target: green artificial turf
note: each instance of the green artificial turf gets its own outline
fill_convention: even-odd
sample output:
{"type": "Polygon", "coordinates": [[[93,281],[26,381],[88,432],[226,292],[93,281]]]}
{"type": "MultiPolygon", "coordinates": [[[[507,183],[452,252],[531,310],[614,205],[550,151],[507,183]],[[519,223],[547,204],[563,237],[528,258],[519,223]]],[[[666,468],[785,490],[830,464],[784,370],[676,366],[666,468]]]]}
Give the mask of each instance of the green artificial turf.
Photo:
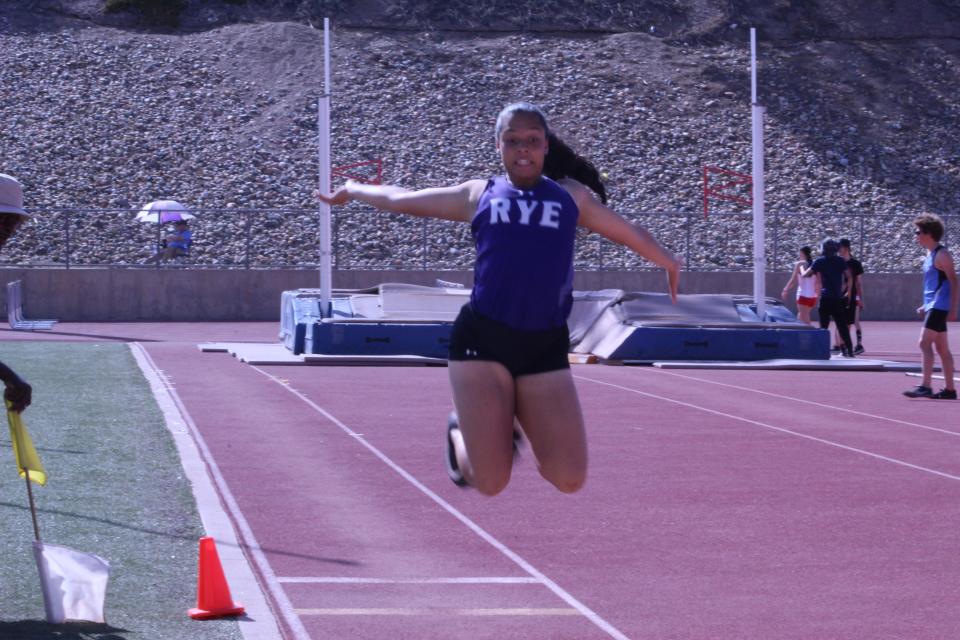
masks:
{"type": "Polygon", "coordinates": [[[33,533],[25,483],[18,475],[6,424],[0,428],[0,639],[116,640],[121,639],[165,640],[241,638],[236,620],[194,621],[185,612],[196,604],[197,548],[203,529],[173,442],[148,386],[126,344],[103,343],[0,342],[0,358],[33,386],[33,403],[22,416],[49,477],[46,487],[33,486],[42,541],[100,555],[112,564],[105,609],[107,624],[75,623],[51,626],[45,623],[42,596],[31,548],[33,533]]]}

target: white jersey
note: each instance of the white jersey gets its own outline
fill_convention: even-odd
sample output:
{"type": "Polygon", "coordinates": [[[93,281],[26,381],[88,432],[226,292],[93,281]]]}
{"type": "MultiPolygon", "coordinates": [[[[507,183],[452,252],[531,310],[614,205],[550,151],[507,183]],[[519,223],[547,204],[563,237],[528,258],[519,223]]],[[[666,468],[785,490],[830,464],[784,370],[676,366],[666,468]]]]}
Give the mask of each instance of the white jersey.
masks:
{"type": "MultiPolygon", "coordinates": [[[[808,298],[817,298],[818,296],[816,285],[816,277],[812,275],[808,277],[804,277],[798,273],[797,298],[803,297],[808,298]]],[[[808,266],[805,263],[804,266],[808,266]]]]}

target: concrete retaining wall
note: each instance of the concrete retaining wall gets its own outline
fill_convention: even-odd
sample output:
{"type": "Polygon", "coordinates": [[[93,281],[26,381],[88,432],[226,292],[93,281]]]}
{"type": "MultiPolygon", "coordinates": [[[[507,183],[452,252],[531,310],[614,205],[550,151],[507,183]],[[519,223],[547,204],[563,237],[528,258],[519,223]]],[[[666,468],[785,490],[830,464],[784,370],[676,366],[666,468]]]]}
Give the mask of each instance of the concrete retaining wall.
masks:
{"type": "MultiPolygon", "coordinates": [[[[28,318],[51,318],[71,322],[127,321],[279,321],[280,293],[285,290],[319,286],[317,271],[294,270],[108,269],[11,269],[0,269],[0,296],[5,314],[6,282],[19,279],[23,282],[24,315],[28,318]]],[[[920,274],[865,274],[864,281],[866,307],[862,318],[869,320],[913,320],[920,300],[920,274]]],[[[388,282],[434,285],[437,278],[471,285],[473,273],[434,271],[344,271],[333,274],[336,288],[365,288],[388,282]]],[[[613,288],[635,291],[666,291],[666,278],[662,271],[645,272],[581,272],[576,274],[575,287],[581,290],[613,288]]],[[[689,272],[682,275],[681,291],[685,293],[715,293],[752,294],[752,274],[748,272],[689,272]]],[[[767,294],[777,298],[790,274],[773,272],[767,276],[767,294]]]]}

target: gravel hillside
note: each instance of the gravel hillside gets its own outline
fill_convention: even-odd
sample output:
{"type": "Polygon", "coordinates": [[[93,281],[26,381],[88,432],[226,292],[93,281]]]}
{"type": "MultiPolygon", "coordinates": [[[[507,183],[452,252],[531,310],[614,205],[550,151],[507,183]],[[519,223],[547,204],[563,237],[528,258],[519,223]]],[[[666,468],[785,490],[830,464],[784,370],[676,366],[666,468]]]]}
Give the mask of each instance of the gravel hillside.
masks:
{"type": "MultiPolygon", "coordinates": [[[[491,130],[498,110],[508,102],[526,98],[544,106],[555,129],[608,175],[612,207],[648,226],[699,270],[749,267],[750,221],[735,204],[717,202],[710,219],[703,219],[703,164],[750,172],[749,25],[758,25],[760,43],[759,99],[766,107],[767,212],[779,222],[776,266],[783,267],[798,246],[831,234],[850,235],[871,271],[913,269],[919,257],[907,224],[918,210],[960,214],[960,9],[954,1],[835,3],[748,2],[716,0],[494,2],[189,2],[177,27],[152,28],[135,12],[103,14],[101,1],[0,2],[0,82],[5,98],[0,104],[1,170],[21,179],[36,220],[4,250],[4,263],[63,264],[69,239],[71,264],[140,263],[157,230],[130,221],[139,204],[170,197],[200,210],[193,262],[202,265],[310,264],[317,262],[313,192],[317,183],[316,105],[322,78],[321,14],[333,16],[332,163],[338,166],[382,157],[385,181],[411,187],[449,184],[498,171],[491,130]],[[110,212],[67,213],[56,209],[108,208],[110,212]]],[[[342,266],[462,266],[473,258],[466,227],[422,222],[351,207],[337,214],[338,263],[342,266]]],[[[590,236],[580,243],[581,266],[638,267],[633,258],[590,236]]]]}

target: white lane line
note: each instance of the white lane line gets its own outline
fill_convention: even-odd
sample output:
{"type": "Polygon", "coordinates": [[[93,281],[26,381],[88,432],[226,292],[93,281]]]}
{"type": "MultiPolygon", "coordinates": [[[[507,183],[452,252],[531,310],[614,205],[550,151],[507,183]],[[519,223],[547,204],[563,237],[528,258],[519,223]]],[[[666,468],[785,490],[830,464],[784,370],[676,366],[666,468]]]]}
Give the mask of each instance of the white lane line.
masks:
{"type": "Polygon", "coordinates": [[[272,570],[197,427],[174,389],[143,346],[133,342],[130,348],[137,362],[148,381],[174,438],[186,474],[190,481],[206,532],[218,542],[218,554],[242,582],[232,585],[231,594],[247,608],[248,617],[239,620],[239,627],[247,640],[274,640],[282,637],[276,618],[261,590],[261,585],[266,587],[293,635],[293,640],[311,640],[302,622],[294,613],[292,605],[277,582],[272,570]],[[258,568],[262,582],[258,581],[243,555],[238,535],[258,568]],[[236,533],[230,519],[236,524],[236,533]]]}
{"type": "Polygon", "coordinates": [[[617,640],[629,640],[624,634],[537,569],[435,493],[341,421],[300,392],[261,369],[251,365],[252,368],[293,394],[366,448],[384,463],[443,509],[460,521],[478,536],[516,564],[524,571],[535,578],[560,598],[587,618],[595,625],[617,640]]]}
{"type": "Polygon", "coordinates": [[[838,411],[854,415],[890,422],[901,425],[937,432],[956,437],[960,437],[960,432],[953,431],[897,419],[821,403],[804,399],[737,385],[710,380],[658,369],[657,373],[678,377],[693,381],[707,383],[739,390],[746,391],[777,398],[796,402],[811,405],[821,409],[826,409],[838,411]]]}
{"type": "Polygon", "coordinates": [[[608,382],[585,377],[580,374],[573,377],[586,381],[614,388],[708,413],[813,441],[895,464],[952,480],[960,481],[960,476],[917,465],[901,460],[817,437],[735,415],[693,404],[608,382]]]}
{"type": "Polygon", "coordinates": [[[442,584],[541,584],[538,580],[532,577],[465,577],[443,578],[420,578],[398,579],[327,576],[318,576],[316,577],[277,577],[278,582],[294,584],[408,584],[417,585],[442,584]]]}
{"type": "Polygon", "coordinates": [[[317,608],[297,609],[296,612],[301,615],[314,616],[433,616],[439,615],[476,616],[577,616],[581,615],[578,610],[571,608],[453,608],[449,609],[434,607],[426,608],[317,608]]]}

